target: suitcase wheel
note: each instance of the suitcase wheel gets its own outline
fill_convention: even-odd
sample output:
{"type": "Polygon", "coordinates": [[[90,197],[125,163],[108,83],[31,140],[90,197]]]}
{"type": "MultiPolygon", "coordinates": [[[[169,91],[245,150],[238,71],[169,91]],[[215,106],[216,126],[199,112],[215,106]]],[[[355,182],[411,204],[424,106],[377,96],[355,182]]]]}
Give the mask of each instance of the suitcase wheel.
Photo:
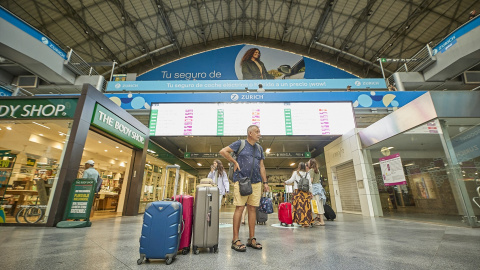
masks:
{"type": "MultiPolygon", "coordinates": [[[[137,264],[140,265],[142,264],[145,259],[145,254],[140,254],[140,258],[137,260],[137,264]]],[[[148,259],[145,260],[148,261],[148,259]]]]}
{"type": "Polygon", "coordinates": [[[182,253],[183,255],[187,255],[190,251],[190,249],[191,248],[187,247],[183,249],[182,248],[182,253]]]}
{"type": "Polygon", "coordinates": [[[167,257],[165,261],[166,263],[166,265],[170,265],[173,261],[173,257],[167,257]]]}
{"type": "Polygon", "coordinates": [[[218,245],[216,245],[212,248],[213,252],[213,253],[217,253],[218,251],[218,245]]]}
{"type": "Polygon", "coordinates": [[[197,255],[199,254],[199,250],[198,247],[194,246],[193,247],[193,252],[196,256],[197,255]]]}

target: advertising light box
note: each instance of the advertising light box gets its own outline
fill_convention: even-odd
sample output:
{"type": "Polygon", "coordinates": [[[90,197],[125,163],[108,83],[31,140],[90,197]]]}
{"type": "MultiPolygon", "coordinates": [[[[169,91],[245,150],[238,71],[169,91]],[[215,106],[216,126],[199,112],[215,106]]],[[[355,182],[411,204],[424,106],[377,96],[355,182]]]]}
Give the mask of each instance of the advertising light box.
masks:
{"type": "Polygon", "coordinates": [[[248,126],[257,124],[260,128],[262,135],[274,136],[291,135],[341,135],[355,127],[352,104],[348,102],[338,103],[298,102],[300,103],[153,103],[151,108],[150,125],[150,136],[246,136],[248,126]]]}

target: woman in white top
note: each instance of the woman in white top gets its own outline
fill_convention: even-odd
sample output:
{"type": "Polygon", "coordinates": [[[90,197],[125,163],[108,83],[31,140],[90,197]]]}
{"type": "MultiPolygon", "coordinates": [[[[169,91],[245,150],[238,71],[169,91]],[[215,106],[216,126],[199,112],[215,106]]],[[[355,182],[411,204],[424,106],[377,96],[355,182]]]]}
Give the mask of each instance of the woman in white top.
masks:
{"type": "Polygon", "coordinates": [[[212,167],[211,165],[211,170],[207,177],[208,178],[213,179],[219,190],[219,210],[221,207],[222,203],[222,199],[225,194],[229,193],[229,182],[227,174],[220,160],[214,160],[212,167]]]}
{"type": "Polygon", "coordinates": [[[292,184],[292,182],[294,186],[293,205],[293,221],[301,225],[305,228],[309,228],[313,221],[312,214],[311,204],[312,194],[311,195],[312,188],[312,184],[311,180],[310,175],[306,170],[306,166],[304,162],[300,162],[297,170],[293,173],[291,178],[284,183],[287,184],[292,184]],[[309,182],[309,192],[302,191],[298,189],[298,185],[302,177],[306,177],[309,182]]]}
{"type": "Polygon", "coordinates": [[[311,158],[307,164],[307,168],[309,169],[309,173],[312,180],[313,189],[311,190],[315,200],[317,201],[318,210],[318,214],[316,216],[314,224],[316,226],[325,226],[324,219],[324,206],[326,199],[325,191],[322,185],[321,180],[321,175],[317,165],[316,159],[311,158]]]}

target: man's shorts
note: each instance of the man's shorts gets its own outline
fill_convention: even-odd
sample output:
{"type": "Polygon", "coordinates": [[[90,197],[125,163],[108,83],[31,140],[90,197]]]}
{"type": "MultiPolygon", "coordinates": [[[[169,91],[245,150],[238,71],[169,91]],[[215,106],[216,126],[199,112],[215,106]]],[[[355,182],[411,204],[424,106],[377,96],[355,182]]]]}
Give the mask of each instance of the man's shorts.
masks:
{"type": "Polygon", "coordinates": [[[252,194],[247,196],[241,196],[240,194],[239,187],[239,183],[238,181],[234,183],[234,205],[237,206],[244,206],[245,204],[257,207],[260,205],[261,191],[262,189],[261,182],[256,183],[252,185],[252,194]]]}

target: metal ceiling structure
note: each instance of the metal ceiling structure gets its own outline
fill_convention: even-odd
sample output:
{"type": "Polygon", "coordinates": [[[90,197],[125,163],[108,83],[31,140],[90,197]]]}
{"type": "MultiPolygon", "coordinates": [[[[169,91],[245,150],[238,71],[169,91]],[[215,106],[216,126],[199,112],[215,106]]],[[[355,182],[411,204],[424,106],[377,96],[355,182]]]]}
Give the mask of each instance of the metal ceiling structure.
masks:
{"type": "MultiPolygon", "coordinates": [[[[316,59],[343,69],[361,77],[381,77],[381,72],[377,64],[378,57],[397,58],[410,58],[429,42],[435,44],[448,34],[468,20],[468,14],[478,2],[473,0],[396,0],[366,0],[358,1],[336,0],[316,1],[310,0],[101,0],[0,0],[2,6],[44,33],[67,51],[71,48],[89,63],[114,61],[118,63],[119,73],[142,73],[175,60],[208,50],[238,44],[256,44],[292,52],[316,59]]],[[[398,68],[399,63],[389,63],[384,66],[388,76],[398,68]]],[[[108,72],[108,67],[96,67],[101,72],[108,72]]]]}
{"type": "MultiPolygon", "coordinates": [[[[378,78],[383,76],[377,58],[410,58],[428,44],[435,45],[451,32],[468,21],[469,11],[480,7],[475,0],[361,0],[357,1],[337,0],[316,1],[310,0],[107,0],[0,0],[0,5],[45,34],[66,51],[72,49],[100,73],[110,74],[110,67],[98,64],[116,62],[116,73],[143,73],[176,60],[213,49],[240,44],[253,44],[291,52],[315,59],[342,69],[363,78],[378,78]]],[[[198,152],[216,152],[236,139],[232,137],[199,137],[189,141],[183,137],[159,137],[154,140],[178,157],[183,158],[183,151],[198,152]]],[[[314,156],[321,154],[325,145],[335,139],[318,136],[300,137],[264,137],[261,144],[274,152],[289,151],[299,152],[308,151],[314,156]]],[[[366,127],[391,111],[374,112],[366,109],[355,111],[357,127],[366,127]]],[[[299,159],[269,159],[266,164],[269,168],[289,168],[289,163],[299,159]]],[[[402,63],[384,63],[386,76],[390,76],[402,63]]],[[[14,75],[19,67],[5,59],[0,64],[14,75]]],[[[195,163],[200,162],[208,166],[213,160],[190,160],[184,160],[195,168],[200,168],[195,163]]],[[[148,124],[148,116],[144,114],[136,115],[143,123],[148,124]]]]}

